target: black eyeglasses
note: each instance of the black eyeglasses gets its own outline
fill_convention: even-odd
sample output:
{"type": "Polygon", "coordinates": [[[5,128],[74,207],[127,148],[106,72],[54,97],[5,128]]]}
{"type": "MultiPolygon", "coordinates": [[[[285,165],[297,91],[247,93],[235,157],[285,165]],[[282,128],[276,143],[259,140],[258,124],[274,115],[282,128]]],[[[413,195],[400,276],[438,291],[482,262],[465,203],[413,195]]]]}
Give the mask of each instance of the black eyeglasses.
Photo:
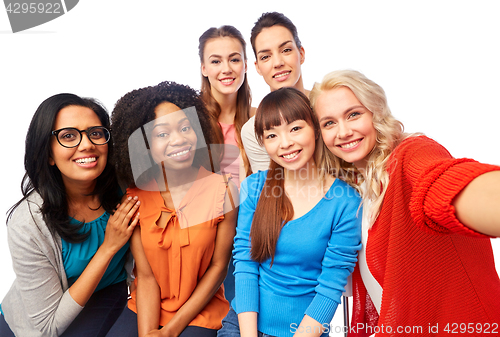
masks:
{"type": "Polygon", "coordinates": [[[89,140],[95,145],[103,145],[107,143],[110,139],[110,134],[109,130],[102,126],[95,126],[89,128],[85,130],[79,130],[75,128],[64,128],[52,131],[51,134],[56,137],[60,145],[67,148],[71,148],[76,147],[81,143],[82,137],[82,133],[85,132],[89,140]]]}

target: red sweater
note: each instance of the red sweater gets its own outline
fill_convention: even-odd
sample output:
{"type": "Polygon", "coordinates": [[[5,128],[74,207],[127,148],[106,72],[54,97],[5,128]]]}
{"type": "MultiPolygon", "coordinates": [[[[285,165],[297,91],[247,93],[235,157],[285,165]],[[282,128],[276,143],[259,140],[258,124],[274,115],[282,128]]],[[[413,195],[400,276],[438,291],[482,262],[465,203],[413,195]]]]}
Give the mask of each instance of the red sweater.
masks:
{"type": "Polygon", "coordinates": [[[500,280],[495,268],[490,238],[466,227],[457,220],[452,202],[454,198],[468,183],[481,174],[495,170],[500,170],[498,166],[484,164],[468,159],[454,159],[444,147],[424,136],[409,138],[401,143],[392,154],[388,168],[390,180],[379,216],[368,233],[366,256],[369,269],[383,289],[381,308],[379,317],[364,287],[357,267],[353,274],[353,287],[354,301],[353,316],[349,336],[366,336],[377,331],[377,337],[399,335],[415,336],[436,335],[449,336],[452,332],[462,334],[466,332],[476,335],[487,332],[500,334],[500,280]]]}

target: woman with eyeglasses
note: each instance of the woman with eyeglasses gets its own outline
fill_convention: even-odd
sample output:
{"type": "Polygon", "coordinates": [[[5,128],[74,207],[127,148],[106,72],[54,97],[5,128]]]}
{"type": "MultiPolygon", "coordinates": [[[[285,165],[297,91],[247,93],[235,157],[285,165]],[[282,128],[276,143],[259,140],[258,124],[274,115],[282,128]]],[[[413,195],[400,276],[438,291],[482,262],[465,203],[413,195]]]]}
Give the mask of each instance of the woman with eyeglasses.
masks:
{"type": "Polygon", "coordinates": [[[121,193],[110,158],[112,153],[109,128],[109,117],[105,109],[94,100],[80,97],[72,94],[59,94],[48,98],[37,109],[29,127],[26,139],[25,164],[26,172],[22,182],[23,198],[10,209],[8,216],[8,240],[16,278],[0,307],[0,336],[105,336],[125,306],[127,299],[127,291],[125,263],[128,247],[128,241],[138,220],[137,210],[139,203],[136,198],[126,198],[120,203],[121,193]]]}

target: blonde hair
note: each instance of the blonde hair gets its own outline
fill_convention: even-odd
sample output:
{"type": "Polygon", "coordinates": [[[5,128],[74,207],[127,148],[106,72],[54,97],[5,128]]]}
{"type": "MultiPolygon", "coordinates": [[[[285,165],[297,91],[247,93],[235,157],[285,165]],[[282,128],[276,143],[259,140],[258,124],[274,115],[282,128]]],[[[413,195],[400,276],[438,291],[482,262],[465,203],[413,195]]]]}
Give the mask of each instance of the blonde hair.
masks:
{"type": "Polygon", "coordinates": [[[389,108],[384,90],[377,84],[356,70],[339,70],[327,74],[320,83],[315,84],[310,94],[310,99],[313,109],[320,94],[325,91],[341,87],[345,87],[351,90],[361,104],[373,114],[373,125],[377,132],[376,144],[368,156],[366,170],[364,175],[352,164],[332,155],[332,159],[336,175],[355,187],[361,192],[364,200],[371,200],[372,204],[369,215],[370,225],[374,222],[380,210],[389,182],[389,174],[387,170],[387,165],[392,152],[408,134],[404,133],[404,127],[402,123],[393,117],[389,108]],[[366,187],[363,192],[359,185],[365,180],[366,176],[366,187]]]}

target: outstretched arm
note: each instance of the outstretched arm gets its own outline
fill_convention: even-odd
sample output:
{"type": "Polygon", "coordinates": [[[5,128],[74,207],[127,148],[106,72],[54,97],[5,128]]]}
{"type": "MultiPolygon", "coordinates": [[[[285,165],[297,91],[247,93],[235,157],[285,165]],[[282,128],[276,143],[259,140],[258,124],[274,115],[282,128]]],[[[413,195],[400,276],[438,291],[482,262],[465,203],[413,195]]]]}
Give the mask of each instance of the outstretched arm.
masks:
{"type": "Polygon", "coordinates": [[[455,233],[473,237],[498,236],[500,232],[500,219],[498,211],[500,185],[498,176],[499,166],[481,163],[467,158],[453,158],[445,148],[431,139],[424,136],[410,137],[401,143],[393,153],[392,163],[388,170],[392,172],[391,179],[400,180],[397,184],[408,190],[412,189],[409,205],[415,224],[425,230],[429,230],[444,234],[455,233]]]}
{"type": "Polygon", "coordinates": [[[470,228],[487,235],[499,237],[500,233],[500,171],[494,171],[480,175],[469,183],[456,197],[453,203],[457,217],[459,221],[470,228]]]}

